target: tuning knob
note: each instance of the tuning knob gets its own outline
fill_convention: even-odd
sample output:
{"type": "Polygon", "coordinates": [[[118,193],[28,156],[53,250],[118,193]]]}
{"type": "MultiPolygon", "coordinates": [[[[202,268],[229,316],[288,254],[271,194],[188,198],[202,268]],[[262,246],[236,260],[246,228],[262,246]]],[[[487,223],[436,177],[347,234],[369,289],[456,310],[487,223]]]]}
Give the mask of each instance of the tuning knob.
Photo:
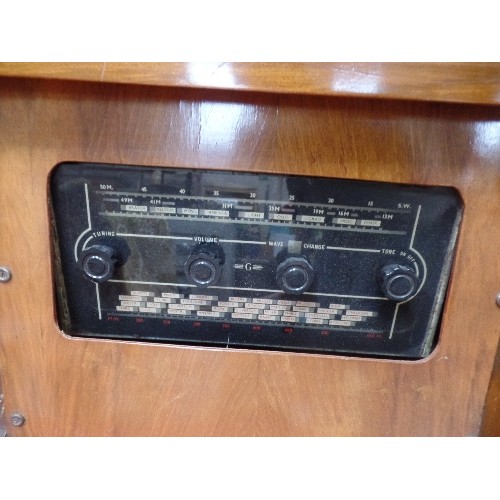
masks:
{"type": "Polygon", "coordinates": [[[284,292],[294,294],[300,294],[308,290],[314,278],[314,271],[312,267],[306,259],[301,257],[290,257],[280,263],[277,269],[277,283],[284,292]]]}
{"type": "Polygon", "coordinates": [[[408,300],[417,294],[420,285],[420,281],[413,270],[408,266],[396,264],[385,265],[379,272],[378,277],[378,282],[381,290],[385,297],[392,301],[401,302],[408,300]]]}
{"type": "Polygon", "coordinates": [[[113,275],[116,267],[119,263],[120,258],[117,250],[111,246],[103,245],[93,245],[82,252],[78,260],[78,266],[86,278],[87,278],[96,283],[101,283],[110,279],[113,275]]]}
{"type": "Polygon", "coordinates": [[[191,255],[186,262],[184,268],[186,276],[190,282],[200,287],[207,287],[216,284],[220,279],[224,262],[224,254],[221,247],[215,244],[201,244],[193,250],[191,255]]]}

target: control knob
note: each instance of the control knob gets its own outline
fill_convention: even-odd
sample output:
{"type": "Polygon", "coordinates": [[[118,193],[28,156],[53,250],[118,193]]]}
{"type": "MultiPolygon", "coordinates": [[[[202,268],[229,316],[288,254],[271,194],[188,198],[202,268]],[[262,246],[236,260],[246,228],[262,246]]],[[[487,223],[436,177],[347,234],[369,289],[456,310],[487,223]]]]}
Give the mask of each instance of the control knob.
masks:
{"type": "Polygon", "coordinates": [[[308,290],[311,285],[314,278],[314,271],[312,267],[306,259],[301,257],[289,257],[279,264],[277,268],[277,283],[284,292],[294,294],[300,294],[308,290]]]}
{"type": "Polygon", "coordinates": [[[216,284],[220,279],[224,262],[224,253],[220,245],[207,243],[198,245],[193,251],[191,255],[187,260],[184,266],[185,275],[189,281],[199,287],[207,287],[216,284]]]}
{"type": "Polygon", "coordinates": [[[116,266],[121,264],[119,253],[115,248],[107,245],[93,245],[86,249],[80,254],[77,265],[84,275],[87,278],[94,282],[99,283],[105,282],[113,276],[116,266]]]}
{"type": "Polygon", "coordinates": [[[397,264],[390,264],[381,268],[378,274],[378,283],[382,292],[387,299],[398,302],[406,301],[415,296],[419,289],[420,281],[414,271],[408,266],[397,264]]]}

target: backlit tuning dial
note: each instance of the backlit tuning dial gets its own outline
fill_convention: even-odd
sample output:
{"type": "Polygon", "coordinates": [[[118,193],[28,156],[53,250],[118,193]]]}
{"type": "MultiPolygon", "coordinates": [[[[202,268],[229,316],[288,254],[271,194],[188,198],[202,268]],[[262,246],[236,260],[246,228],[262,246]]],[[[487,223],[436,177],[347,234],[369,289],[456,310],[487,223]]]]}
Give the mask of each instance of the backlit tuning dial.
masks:
{"type": "Polygon", "coordinates": [[[420,285],[420,281],[415,272],[408,266],[397,264],[389,264],[380,269],[378,276],[378,283],[382,292],[387,299],[397,302],[402,302],[414,297],[417,293],[420,285]]]}
{"type": "Polygon", "coordinates": [[[220,245],[207,243],[198,245],[193,251],[191,255],[187,260],[184,266],[185,275],[189,281],[199,287],[206,287],[214,285],[219,282],[221,275],[224,262],[224,253],[220,245]]]}
{"type": "Polygon", "coordinates": [[[306,259],[301,257],[289,257],[277,266],[277,279],[278,285],[284,292],[294,294],[301,294],[308,290],[310,287],[314,278],[314,271],[312,267],[306,259]]]}

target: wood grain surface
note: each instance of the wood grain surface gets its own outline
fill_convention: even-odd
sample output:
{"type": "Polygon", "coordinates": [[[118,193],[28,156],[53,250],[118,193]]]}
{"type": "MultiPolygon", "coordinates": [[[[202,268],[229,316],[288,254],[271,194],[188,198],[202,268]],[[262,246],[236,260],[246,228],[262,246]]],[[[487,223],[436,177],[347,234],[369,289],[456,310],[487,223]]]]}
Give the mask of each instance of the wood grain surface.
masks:
{"type": "Polygon", "coordinates": [[[495,107],[321,96],[290,95],[26,79],[0,80],[0,264],[11,267],[14,279],[0,286],[0,362],[7,414],[18,410],[27,417],[24,427],[8,427],[9,436],[163,435],[196,436],[230,435],[253,436],[295,435],[352,436],[461,436],[478,435],[499,337],[500,311],[494,301],[500,286],[500,225],[498,220],[500,193],[500,109],[495,107]],[[227,349],[200,348],[68,338],[59,331],[55,320],[48,216],[47,183],[50,170],[60,161],[84,161],[285,173],[457,187],[464,199],[465,211],[437,349],[425,361],[411,362],[227,349]]]}
{"type": "Polygon", "coordinates": [[[177,87],[191,87],[284,93],[331,95],[355,95],[369,97],[486,104],[500,104],[500,63],[494,63],[224,63],[220,62],[176,63],[0,63],[0,76],[34,77],[121,83],[144,84],[177,87]]]}
{"type": "Polygon", "coordinates": [[[500,344],[499,344],[488,390],[485,402],[483,417],[480,435],[482,436],[495,437],[500,437],[500,344]]]}

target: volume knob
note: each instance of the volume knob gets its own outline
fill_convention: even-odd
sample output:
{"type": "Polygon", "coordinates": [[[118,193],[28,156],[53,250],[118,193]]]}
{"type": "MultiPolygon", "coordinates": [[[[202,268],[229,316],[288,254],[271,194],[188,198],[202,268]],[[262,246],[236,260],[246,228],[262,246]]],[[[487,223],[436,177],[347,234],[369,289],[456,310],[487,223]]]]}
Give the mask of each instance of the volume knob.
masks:
{"type": "Polygon", "coordinates": [[[200,244],[195,248],[190,256],[185,263],[184,268],[187,279],[192,283],[199,287],[207,287],[216,284],[220,279],[224,262],[224,253],[221,247],[216,244],[200,244]]]}
{"type": "Polygon", "coordinates": [[[289,257],[280,264],[277,269],[277,282],[281,289],[287,293],[296,294],[300,294],[308,290],[314,278],[314,271],[312,267],[306,259],[301,257],[289,257]]]}
{"type": "Polygon", "coordinates": [[[387,299],[398,302],[406,301],[415,296],[418,291],[420,284],[420,280],[412,269],[408,266],[397,264],[389,264],[380,269],[378,276],[378,282],[381,290],[387,299]]]}

